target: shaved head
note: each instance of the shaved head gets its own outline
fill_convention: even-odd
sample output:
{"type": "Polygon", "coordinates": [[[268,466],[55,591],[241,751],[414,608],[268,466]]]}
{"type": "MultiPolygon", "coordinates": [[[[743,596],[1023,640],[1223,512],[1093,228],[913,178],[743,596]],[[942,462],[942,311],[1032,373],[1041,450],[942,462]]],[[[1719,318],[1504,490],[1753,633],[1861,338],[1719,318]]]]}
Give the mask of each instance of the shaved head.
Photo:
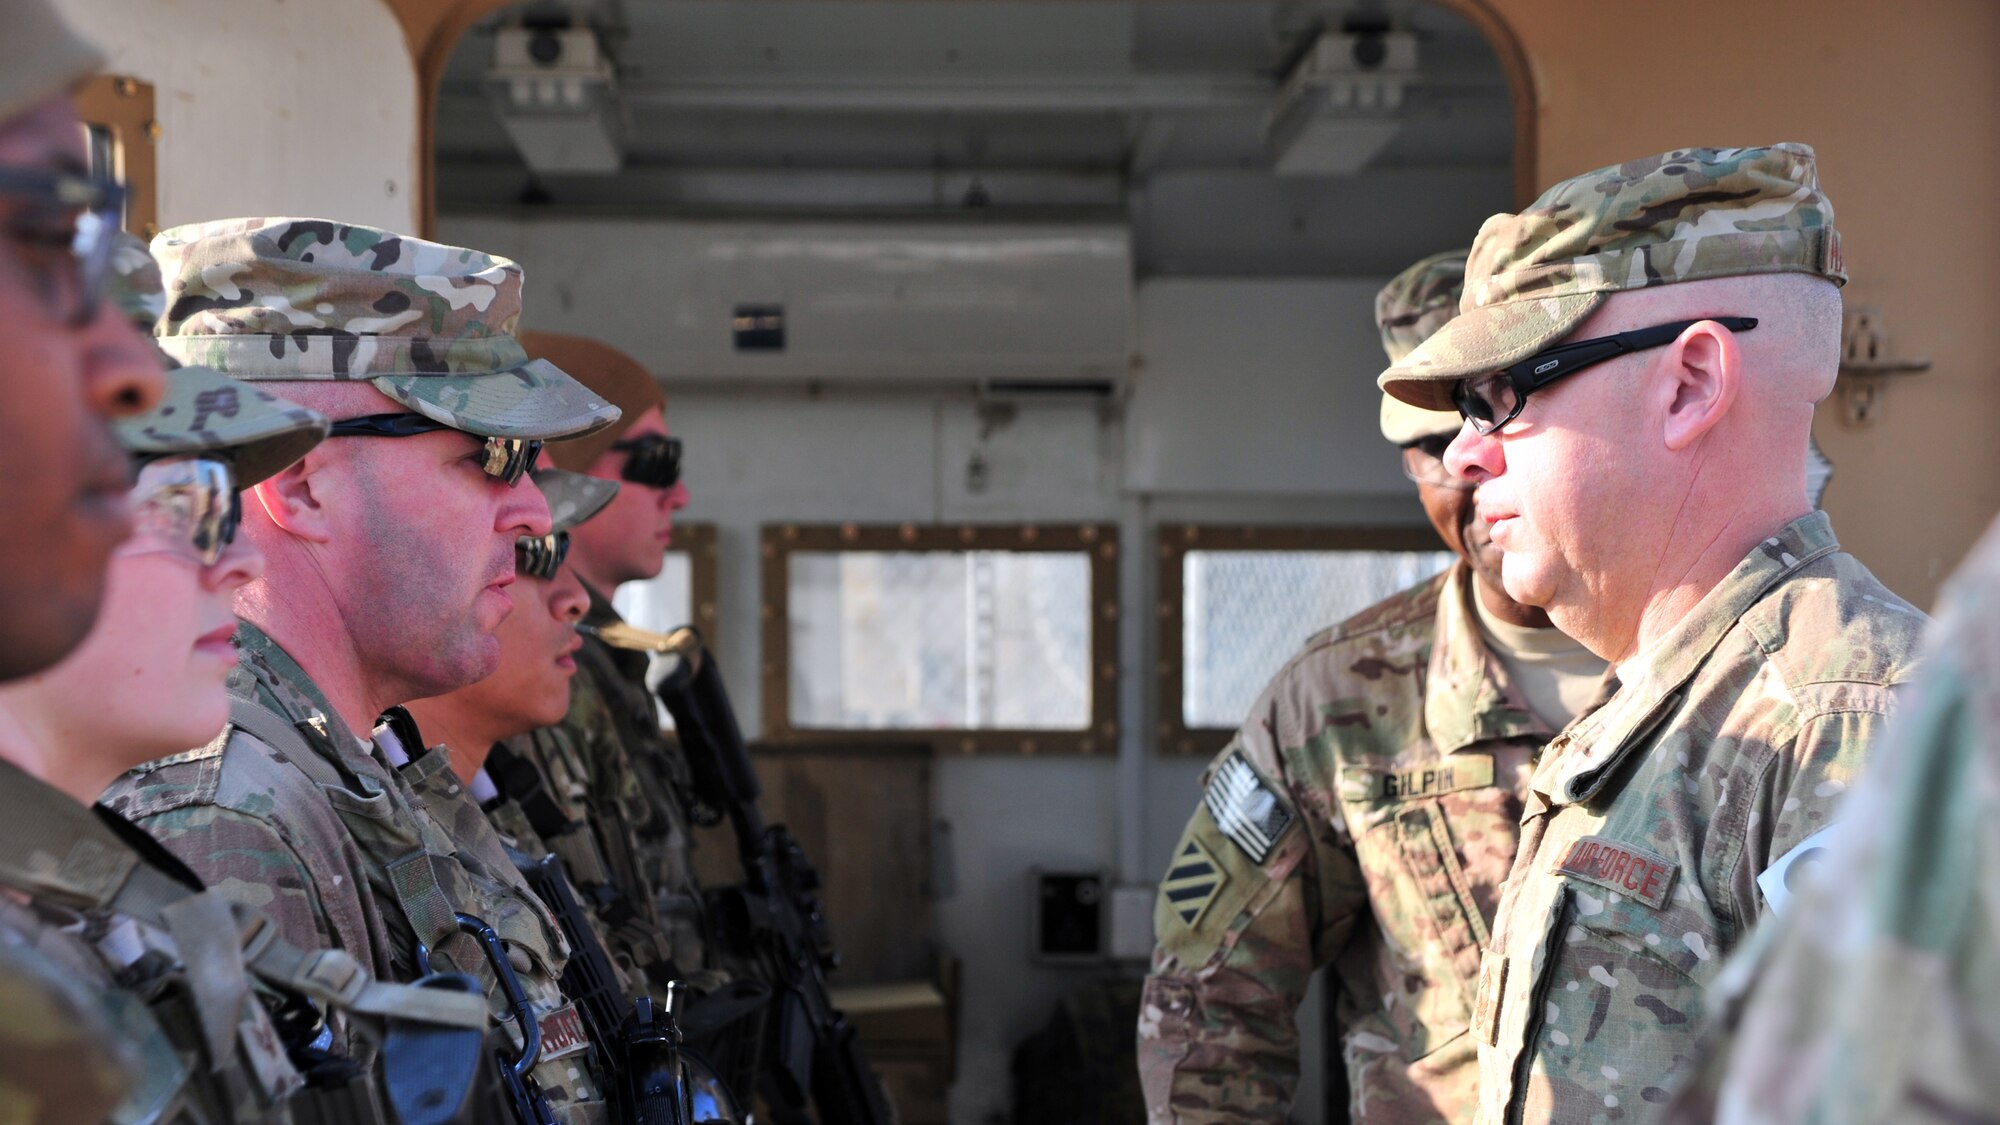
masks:
{"type": "Polygon", "coordinates": [[[1839,367],[1843,309],[1839,288],[1823,278],[1799,273],[1776,273],[1698,281],[1616,293],[1572,334],[1576,338],[1588,338],[1650,325],[1711,316],[1738,315],[1758,318],[1757,328],[1738,335],[1746,363],[1757,377],[1745,392],[1775,401],[1791,399],[1814,404],[1831,392],[1839,367]]]}
{"type": "MultiPolygon", "coordinates": [[[[237,612],[283,645],[326,692],[352,728],[365,731],[386,706],[457,690],[490,674],[498,661],[497,627],[510,611],[515,538],[548,533],[548,504],[531,482],[509,486],[484,472],[483,439],[452,429],[401,437],[336,437],[311,450],[303,460],[255,486],[246,496],[244,531],[270,559],[266,574],[238,593],[237,612]]],[[[365,382],[279,382],[268,389],[339,421],[377,413],[404,413],[406,408],[365,382]]]]}
{"type": "Polygon", "coordinates": [[[1464,429],[1446,455],[1452,470],[1476,482],[1475,505],[1502,551],[1503,586],[1520,603],[1545,608],[1556,625],[1614,663],[1632,655],[1653,622],[1677,620],[1759,541],[1812,509],[1805,485],[1814,404],[1830,393],[1838,370],[1842,310],[1838,288],[1820,277],[1782,272],[1688,282],[1614,293],[1567,338],[1580,340],[1684,321],[1697,321],[1669,344],[1616,357],[1532,393],[1518,419],[1491,436],[1464,429]],[[1709,318],[1755,317],[1756,327],[1733,332],[1709,318]]]}

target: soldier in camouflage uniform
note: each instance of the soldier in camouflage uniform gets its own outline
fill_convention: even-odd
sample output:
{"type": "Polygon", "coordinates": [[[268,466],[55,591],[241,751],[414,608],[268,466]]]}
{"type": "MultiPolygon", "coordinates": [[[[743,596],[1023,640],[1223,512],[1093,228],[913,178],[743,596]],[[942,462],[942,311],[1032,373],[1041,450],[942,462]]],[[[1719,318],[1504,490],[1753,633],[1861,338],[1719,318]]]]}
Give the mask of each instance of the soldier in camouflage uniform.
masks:
{"type": "MultiPolygon", "coordinates": [[[[1512,852],[1530,754],[1596,692],[1604,664],[1500,590],[1496,553],[1473,523],[1470,492],[1444,472],[1438,456],[1460,425],[1456,413],[1418,410],[1385,398],[1381,431],[1398,446],[1434,525],[1461,560],[1449,571],[1313,637],[1267,688],[1238,734],[1207,772],[1205,795],[1161,885],[1155,920],[1159,944],[1141,1005],[1139,1064],[1150,1120],[1161,1123],[1283,1121],[1300,1071],[1295,1016],[1312,972],[1335,965],[1337,1012],[1355,1122],[1463,1122],[1473,1107],[1476,1058],[1467,1034],[1476,963],[1512,852]]],[[[1382,291],[1376,307],[1385,349],[1398,359],[1453,315],[1465,264],[1462,250],[1420,261],[1382,291]]]]}
{"type": "MultiPolygon", "coordinates": [[[[500,627],[501,667],[494,675],[451,694],[410,704],[409,711],[428,733],[450,747],[452,770],[440,774],[426,793],[454,788],[448,799],[457,816],[484,816],[505,844],[530,860],[556,853],[573,888],[593,888],[606,882],[605,869],[590,824],[569,819],[560,805],[582,787],[572,774],[543,775],[532,761],[511,755],[500,742],[561,719],[567,713],[576,652],[583,640],[575,629],[589,603],[580,581],[562,564],[571,530],[603,508],[620,488],[613,482],[555,469],[537,469],[533,477],[551,504],[551,534],[519,541],[517,610],[500,627]],[[505,789],[495,783],[496,772],[510,783],[505,789]]],[[[595,934],[626,975],[625,987],[635,996],[649,994],[641,968],[623,960],[609,928],[594,914],[595,934]]],[[[438,808],[446,798],[440,796],[431,803],[438,808]]],[[[585,890],[578,900],[591,902],[585,890]]]]}
{"type": "Polygon", "coordinates": [[[1681,150],[1591,172],[1556,185],[1522,213],[1489,218],[1473,248],[1459,316],[1380,378],[1386,391],[1419,407],[1457,405],[1469,421],[1445,456],[1450,469],[1477,484],[1476,505],[1502,552],[1505,587],[1615,664],[1617,693],[1570,725],[1542,753],[1529,787],[1520,845],[1481,964],[1473,1027],[1480,1051],[1480,1121],[1612,1121],[1650,1113],[1687,1080],[1713,969],[1783,897],[1773,887],[1795,856],[1813,851],[1911,671],[1924,618],[1845,553],[1806,495],[1805,460],[1814,403],[1831,391],[1838,362],[1842,268],[1838,238],[1809,147],[1789,143],[1763,148],[1681,150]]]}
{"type": "Polygon", "coordinates": [[[1992,815],[2000,795],[2000,531],[1997,523],[1946,585],[1921,670],[1873,760],[1841,810],[1840,830],[1825,850],[1794,863],[1780,885],[1795,897],[1720,974],[1701,1082],[1684,1091],[1667,1118],[1675,1122],[1784,1123],[1807,1121],[1832,1125],[1893,1125],[1913,1121],[1988,1122],[2000,1119],[2000,824],[1992,815]]]}
{"type": "MultiPolygon", "coordinates": [[[[7,962],[39,964],[99,1024],[84,1052],[111,1075],[124,1062],[133,1076],[116,1108],[97,1101],[98,1075],[77,1083],[68,1066],[19,1070],[10,1056],[0,1091],[0,1120],[197,1122],[319,1120],[327,1113],[359,1123],[382,1118],[367,1075],[311,1048],[324,1008],[336,1008],[363,1025],[386,1014],[453,1018],[476,1039],[487,1020],[478,997],[374,984],[345,953],[325,949],[309,955],[269,936],[266,920],[232,906],[145,834],[108,810],[86,808],[120,770],[210,734],[226,720],[229,597],[263,565],[254,547],[233,540],[236,487],[261,480],[296,460],[326,435],[326,418],[205,369],[185,368],[175,373],[158,408],[119,424],[122,443],[145,463],[136,492],[139,532],[111,561],[109,591],[95,629],[75,653],[48,672],[0,689],[0,887],[0,947],[7,962]],[[208,645],[198,633],[219,615],[224,641],[208,645]]],[[[159,274],[140,240],[123,234],[111,261],[113,303],[148,332],[161,310],[159,274]]],[[[37,1032],[60,1044],[70,1027],[60,1022],[37,1032]]]]}
{"type": "MultiPolygon", "coordinates": [[[[391,706],[477,681],[498,662],[493,630],[509,609],[515,539],[548,532],[548,505],[524,476],[541,440],[588,432],[616,417],[616,410],[550,365],[528,360],[511,334],[519,314],[521,269],[503,258],[325,220],[248,219],[174,228],[153,243],[169,283],[161,346],[181,361],[208,364],[239,380],[266,381],[335,417],[332,440],[258,487],[243,529],[269,559],[269,570],[241,592],[229,730],[212,744],[132,770],[105,792],[104,802],[139,823],[225,896],[263,911],[295,945],[345,950],[384,979],[411,980],[431,966],[476,976],[498,1015],[509,1010],[481,946],[455,922],[462,911],[496,928],[544,1027],[544,1049],[532,1075],[564,1123],[602,1120],[605,1091],[581,1065],[590,1045],[555,983],[568,953],[546,914],[522,899],[476,849],[460,847],[394,762],[394,748],[362,737],[391,706]]],[[[347,1047],[348,1028],[334,1028],[335,1048],[347,1047]]],[[[441,752],[409,768],[437,768],[441,752]]]]}
{"type": "MultiPolygon", "coordinates": [[[[0,352],[0,384],[8,387],[0,422],[9,435],[0,468],[9,481],[6,514],[12,526],[40,528],[39,534],[9,537],[0,565],[0,680],[48,668],[84,640],[101,599],[108,553],[131,528],[124,520],[82,520],[83,502],[129,486],[129,459],[111,436],[110,419],[148,409],[163,391],[158,358],[124,319],[107,313],[76,323],[88,293],[80,260],[53,255],[13,233],[20,219],[47,212],[50,199],[42,190],[0,187],[0,208],[9,236],[0,239],[0,328],[14,345],[0,352]],[[100,346],[105,331],[125,337],[122,350],[100,346]],[[76,487],[91,478],[101,482],[94,490],[76,487]],[[113,379],[131,379],[120,396],[113,379]],[[48,299],[65,291],[76,303],[48,299]]],[[[0,1106],[19,1121],[101,1120],[140,1082],[140,1051],[120,1037],[87,988],[48,959],[12,942],[0,942],[0,1106]],[[59,1104],[42,1099],[50,1091],[61,1092],[59,1104]]],[[[74,33],[46,0],[22,0],[7,9],[7,34],[0,38],[0,169],[50,176],[87,169],[81,135],[67,92],[103,64],[103,52],[74,33]]],[[[73,220],[73,206],[53,212],[60,221],[73,220]]]]}
{"type": "MultiPolygon", "coordinates": [[[[696,807],[687,764],[677,745],[663,737],[652,695],[645,685],[648,658],[587,637],[578,653],[569,711],[563,722],[508,740],[508,751],[531,762],[550,780],[548,791],[572,823],[592,825],[605,875],[600,884],[579,870],[580,886],[613,935],[619,960],[650,973],[656,985],[677,976],[701,987],[715,983],[715,951],[710,950],[692,849],[696,807]]],[[[666,433],[664,393],[648,371],[627,355],[592,339],[529,331],[522,338],[528,353],[559,364],[624,411],[619,422],[582,440],[553,444],[549,452],[561,468],[620,483],[619,495],[602,512],[573,532],[569,562],[591,599],[583,622],[595,628],[622,621],[610,600],[618,585],[657,576],[670,539],[673,514],[687,503],[687,489],[678,480],[678,442],[666,433]]]]}
{"type": "Polygon", "coordinates": [[[120,185],[90,178],[82,133],[70,102],[69,89],[100,67],[103,54],[73,33],[47,0],[13,0],[5,9],[5,33],[0,35],[0,337],[9,342],[0,352],[0,431],[0,475],[10,482],[3,508],[10,528],[33,530],[0,539],[0,681],[53,665],[87,634],[101,594],[107,556],[130,531],[122,497],[130,484],[130,463],[111,433],[110,421],[147,410],[164,390],[159,359],[140,334],[100,300],[105,231],[118,225],[120,185]]]}
{"type": "MultiPolygon", "coordinates": [[[[574,656],[583,639],[575,628],[589,604],[581,583],[565,565],[571,530],[603,508],[619,490],[618,483],[551,468],[540,468],[532,476],[550,504],[552,531],[546,536],[524,537],[517,543],[517,609],[498,629],[502,657],[496,673],[450,694],[413,702],[408,709],[425,730],[453,748],[454,772],[486,802],[502,799],[490,778],[480,778],[503,739],[561,720],[568,711],[570,684],[576,670],[574,656]]],[[[521,837],[540,844],[539,836],[528,831],[521,837]]]]}

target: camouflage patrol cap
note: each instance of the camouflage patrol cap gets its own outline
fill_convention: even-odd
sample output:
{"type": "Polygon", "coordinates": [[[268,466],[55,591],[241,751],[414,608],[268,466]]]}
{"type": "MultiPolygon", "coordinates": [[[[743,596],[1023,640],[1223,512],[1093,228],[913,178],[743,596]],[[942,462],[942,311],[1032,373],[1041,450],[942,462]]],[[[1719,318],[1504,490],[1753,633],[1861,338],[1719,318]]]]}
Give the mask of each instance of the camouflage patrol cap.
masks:
{"type": "Polygon", "coordinates": [[[663,387],[642,364],[626,353],[602,341],[588,337],[550,332],[524,331],[519,335],[526,354],[555,363],[622,411],[618,421],[581,439],[552,443],[544,451],[558,466],[575,471],[587,471],[651,407],[666,407],[663,387]]]}
{"type": "Polygon", "coordinates": [[[1616,292],[1713,278],[1783,272],[1806,273],[1843,285],[1846,275],[1831,203],[1819,188],[1814,151],[1805,144],[1783,143],[1766,147],[1682,149],[1585,173],[1553,186],[1522,213],[1494,215],[1484,223],[1471,252],[1459,315],[1418,348],[1383,372],[1378,382],[1383,390],[1412,405],[1445,410],[1456,381],[1510,365],[1562,340],[1616,292]]]}
{"type": "MultiPolygon", "coordinates": [[[[1401,360],[1456,315],[1469,251],[1461,249],[1433,255],[1417,262],[1389,282],[1376,296],[1375,313],[1385,352],[1392,364],[1401,360]]],[[[1385,394],[1380,408],[1380,429],[1386,439],[1400,446],[1431,437],[1455,434],[1463,422],[1455,411],[1434,411],[1412,406],[1385,394]]]]}
{"type": "Polygon", "coordinates": [[[588,520],[603,510],[617,494],[620,486],[618,482],[555,468],[544,468],[533,471],[532,478],[545,496],[551,510],[552,522],[551,534],[567,531],[588,520]]]}
{"type": "Polygon", "coordinates": [[[0,37],[0,125],[103,68],[106,58],[98,47],[77,34],[49,0],[13,0],[6,7],[6,34],[0,37]]]}
{"type": "Polygon", "coordinates": [[[521,308],[522,269],[509,259],[363,226],[315,219],[241,218],[173,228],[157,236],[152,249],[167,279],[168,304],[158,332],[169,355],[248,381],[365,381],[413,411],[472,434],[505,438],[554,439],[589,433],[616,420],[619,410],[548,362],[529,359],[514,336],[521,308]]]}
{"type": "MultiPolygon", "coordinates": [[[[295,462],[327,436],[328,420],[318,413],[202,367],[180,367],[169,357],[166,389],[159,403],[146,413],[118,420],[114,430],[126,450],[143,455],[229,453],[238,487],[248,487],[295,462]]],[[[105,297],[149,337],[165,305],[160,271],[141,239],[119,231],[112,253],[105,297]]]]}

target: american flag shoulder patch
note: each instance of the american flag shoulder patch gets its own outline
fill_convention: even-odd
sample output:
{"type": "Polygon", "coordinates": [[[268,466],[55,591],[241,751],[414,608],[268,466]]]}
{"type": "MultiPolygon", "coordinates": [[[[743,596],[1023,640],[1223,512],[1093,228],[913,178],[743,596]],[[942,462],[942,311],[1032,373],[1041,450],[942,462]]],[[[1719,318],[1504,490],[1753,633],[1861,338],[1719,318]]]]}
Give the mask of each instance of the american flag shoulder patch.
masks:
{"type": "Polygon", "coordinates": [[[1241,849],[1256,864],[1262,865],[1295,818],[1241,754],[1236,750],[1217,768],[1205,791],[1204,801],[1219,830],[1241,849]]]}
{"type": "Polygon", "coordinates": [[[1175,857],[1165,879],[1160,886],[1160,893],[1183,924],[1193,928],[1227,880],[1227,874],[1202,845],[1194,839],[1187,839],[1175,857]]]}

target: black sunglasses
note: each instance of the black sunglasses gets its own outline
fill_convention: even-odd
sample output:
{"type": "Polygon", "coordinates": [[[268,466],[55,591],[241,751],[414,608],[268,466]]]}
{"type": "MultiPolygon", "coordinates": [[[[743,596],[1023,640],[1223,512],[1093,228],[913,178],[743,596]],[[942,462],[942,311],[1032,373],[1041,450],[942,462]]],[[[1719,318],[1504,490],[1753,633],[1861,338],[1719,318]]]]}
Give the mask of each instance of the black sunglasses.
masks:
{"type": "MultiPolygon", "coordinates": [[[[384,413],[336,421],[329,428],[329,437],[379,437],[400,438],[441,431],[467,432],[417,413],[384,413]]],[[[532,471],[538,462],[543,443],[538,440],[469,435],[483,439],[485,459],[481,467],[487,474],[513,486],[532,471]]]]}
{"type": "Polygon", "coordinates": [[[523,536],[516,540],[516,569],[519,574],[536,579],[546,580],[554,578],[565,560],[570,547],[570,536],[568,530],[541,536],[523,536]]]}
{"type": "Polygon", "coordinates": [[[681,438],[649,433],[641,437],[614,442],[610,450],[628,453],[620,475],[623,480],[664,490],[672,488],[680,480],[681,438]]]}
{"type": "Polygon", "coordinates": [[[1519,416],[1530,393],[1591,366],[1633,352],[1669,344],[1690,326],[1710,320],[1733,331],[1747,331],[1757,326],[1758,318],[1726,316],[1692,319],[1557,345],[1495,372],[1458,381],[1453,390],[1451,399],[1461,415],[1481,434],[1490,434],[1519,416]]]}
{"type": "Polygon", "coordinates": [[[67,215],[60,224],[17,217],[13,232],[16,241],[25,248],[55,317],[79,328],[93,320],[104,296],[127,189],[117,181],[43,169],[0,166],[0,196],[22,200],[46,211],[57,211],[67,215]]]}

